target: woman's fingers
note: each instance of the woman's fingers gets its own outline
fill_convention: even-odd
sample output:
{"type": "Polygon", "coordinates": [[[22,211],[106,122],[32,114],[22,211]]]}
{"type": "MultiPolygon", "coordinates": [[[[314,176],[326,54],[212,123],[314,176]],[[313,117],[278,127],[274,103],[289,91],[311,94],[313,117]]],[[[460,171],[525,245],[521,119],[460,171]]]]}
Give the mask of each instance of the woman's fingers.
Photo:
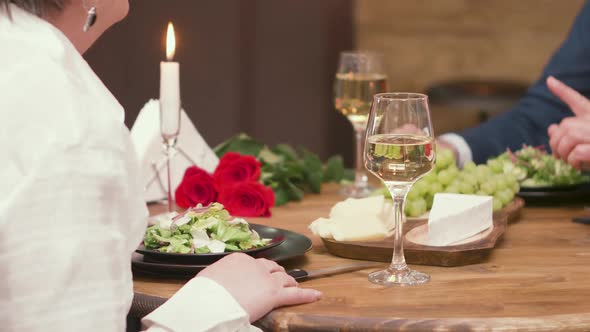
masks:
{"type": "Polygon", "coordinates": [[[322,297],[322,293],[316,290],[310,289],[306,289],[295,287],[288,287],[281,290],[278,295],[278,306],[294,305],[314,302],[318,300],[322,297]]]}
{"type": "Polygon", "coordinates": [[[264,267],[264,269],[268,271],[269,273],[280,272],[285,272],[285,269],[277,263],[276,262],[261,258],[257,259],[256,258],[257,263],[264,267]]]}
{"type": "Polygon", "coordinates": [[[287,274],[283,272],[276,272],[271,274],[271,276],[279,286],[285,288],[298,286],[297,282],[294,278],[287,274]]]}

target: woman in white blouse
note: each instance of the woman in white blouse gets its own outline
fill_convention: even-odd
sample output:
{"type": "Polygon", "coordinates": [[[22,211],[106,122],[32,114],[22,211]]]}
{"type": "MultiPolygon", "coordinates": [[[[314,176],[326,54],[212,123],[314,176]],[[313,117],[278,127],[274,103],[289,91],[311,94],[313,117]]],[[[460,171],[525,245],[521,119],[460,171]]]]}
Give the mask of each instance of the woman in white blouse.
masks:
{"type": "MultiPolygon", "coordinates": [[[[0,168],[0,331],[125,331],[125,316],[129,309],[133,295],[130,257],[144,232],[147,213],[139,180],[137,163],[128,132],[123,122],[124,113],[120,105],[96,76],[81,56],[103,32],[126,15],[129,0],[0,0],[0,151],[2,155],[0,168]]],[[[316,301],[322,294],[314,290],[303,289],[274,262],[254,259],[244,255],[232,255],[203,271],[188,283],[164,305],[142,320],[148,331],[248,331],[254,328],[249,325],[275,307],[316,301]]]]}

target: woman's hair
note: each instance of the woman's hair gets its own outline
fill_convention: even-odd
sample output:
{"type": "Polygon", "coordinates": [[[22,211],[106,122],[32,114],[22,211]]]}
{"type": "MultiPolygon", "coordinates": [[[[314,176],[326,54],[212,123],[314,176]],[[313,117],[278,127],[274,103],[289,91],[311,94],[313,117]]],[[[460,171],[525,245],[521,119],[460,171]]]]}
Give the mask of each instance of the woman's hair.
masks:
{"type": "Polygon", "coordinates": [[[8,5],[12,3],[25,10],[38,16],[44,16],[48,11],[55,10],[59,10],[63,9],[65,5],[69,0],[0,0],[0,7],[4,7],[8,8],[8,5]]]}

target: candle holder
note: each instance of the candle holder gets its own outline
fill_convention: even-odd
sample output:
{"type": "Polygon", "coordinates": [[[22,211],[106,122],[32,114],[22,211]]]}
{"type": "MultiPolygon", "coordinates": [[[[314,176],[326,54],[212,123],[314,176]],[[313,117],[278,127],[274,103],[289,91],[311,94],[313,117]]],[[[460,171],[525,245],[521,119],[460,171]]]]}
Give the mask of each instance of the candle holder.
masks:
{"type": "Polygon", "coordinates": [[[179,63],[173,61],[176,45],[174,30],[172,23],[169,22],[167,32],[166,51],[167,61],[161,62],[160,97],[160,129],[163,140],[164,148],[164,152],[166,157],[167,179],[167,187],[168,213],[175,211],[172,192],[171,175],[171,160],[176,152],[175,147],[180,130],[180,120],[181,108],[179,78],[179,63]]]}

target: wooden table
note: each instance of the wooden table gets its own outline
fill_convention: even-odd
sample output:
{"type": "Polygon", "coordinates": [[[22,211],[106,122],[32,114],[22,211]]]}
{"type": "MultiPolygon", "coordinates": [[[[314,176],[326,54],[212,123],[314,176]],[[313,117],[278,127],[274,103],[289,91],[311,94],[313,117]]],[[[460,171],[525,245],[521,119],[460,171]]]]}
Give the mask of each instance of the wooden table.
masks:
{"type": "MultiPolygon", "coordinates": [[[[571,217],[584,215],[582,207],[560,207],[556,208],[524,208],[520,221],[510,225],[504,239],[486,263],[452,268],[421,266],[414,267],[431,275],[431,282],[422,286],[385,288],[370,284],[367,280],[368,270],[333,276],[304,282],[301,286],[319,289],[325,296],[317,303],[275,310],[259,322],[264,329],[280,331],[426,331],[435,329],[442,331],[494,330],[499,331],[590,331],[590,226],[572,223],[571,217]]],[[[308,195],[303,202],[273,209],[273,218],[250,220],[253,222],[291,230],[305,234],[313,239],[314,247],[306,256],[287,263],[286,268],[302,267],[309,270],[345,264],[351,260],[335,257],[326,252],[320,239],[310,234],[306,226],[316,218],[327,215],[332,205],[342,198],[337,195],[335,186],[326,186],[322,195],[308,195]]],[[[168,298],[186,281],[135,277],[135,292],[168,298]]]]}

